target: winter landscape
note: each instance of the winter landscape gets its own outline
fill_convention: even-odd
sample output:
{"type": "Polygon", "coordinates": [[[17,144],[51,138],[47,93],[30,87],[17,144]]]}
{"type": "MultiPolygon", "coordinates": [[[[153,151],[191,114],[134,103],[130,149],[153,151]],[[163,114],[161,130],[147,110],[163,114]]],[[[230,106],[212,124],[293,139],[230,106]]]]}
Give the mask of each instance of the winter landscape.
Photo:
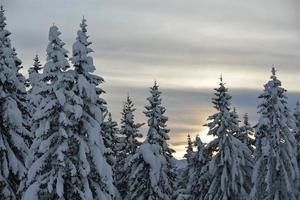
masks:
{"type": "Polygon", "coordinates": [[[96,1],[58,0],[40,2],[36,0],[21,1],[13,0],[1,2],[0,17],[0,200],[296,200],[300,199],[300,101],[299,82],[300,28],[294,24],[299,21],[299,1],[288,0],[283,3],[279,0],[262,3],[235,3],[231,0],[226,3],[215,1],[192,2],[168,1],[161,3],[155,0],[143,3],[132,0],[127,3],[114,0],[109,2],[96,1]],[[198,28],[191,23],[199,19],[204,27],[198,28]],[[246,22],[253,25],[254,32],[242,25],[246,22]],[[73,37],[64,40],[64,31],[73,37]],[[179,17],[172,21],[171,16],[179,17]],[[156,29],[152,28],[154,20],[156,29]],[[65,3],[67,7],[58,4],[65,3]]]}

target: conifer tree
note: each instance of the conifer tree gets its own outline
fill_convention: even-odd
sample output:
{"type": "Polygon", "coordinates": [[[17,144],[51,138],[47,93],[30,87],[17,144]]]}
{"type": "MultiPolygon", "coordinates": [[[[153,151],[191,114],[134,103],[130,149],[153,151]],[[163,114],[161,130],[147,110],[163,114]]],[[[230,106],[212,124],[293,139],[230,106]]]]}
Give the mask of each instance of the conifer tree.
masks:
{"type": "Polygon", "coordinates": [[[131,160],[131,170],[128,182],[129,188],[129,193],[125,198],[134,200],[139,199],[146,199],[150,200],[159,199],[163,199],[167,200],[172,199],[174,194],[176,174],[174,170],[175,166],[173,155],[174,150],[170,148],[166,141],[169,140],[169,130],[166,125],[168,118],[164,114],[166,110],[161,104],[161,93],[158,89],[156,81],[150,91],[151,95],[147,100],[149,101],[149,105],[145,106],[146,110],[144,112],[148,119],[148,126],[149,126],[147,138],[134,155],[131,160]]]}
{"type": "Polygon", "coordinates": [[[296,103],[296,107],[295,107],[293,115],[295,119],[295,124],[300,131],[300,103],[298,100],[296,103]]]}
{"type": "MultiPolygon", "coordinates": [[[[188,133],[187,139],[187,143],[186,152],[184,156],[187,162],[187,166],[186,166],[178,177],[177,190],[177,195],[176,199],[179,200],[181,200],[188,199],[190,191],[187,191],[187,190],[189,179],[191,175],[191,171],[193,167],[193,152],[194,154],[193,147],[193,143],[189,134],[188,133]]],[[[198,135],[197,136],[198,138],[198,135]]]]}
{"type": "Polygon", "coordinates": [[[239,118],[239,115],[238,115],[236,107],[233,107],[233,111],[231,113],[232,117],[234,120],[234,122],[235,120],[238,126],[240,122],[239,118]]]}
{"type": "Polygon", "coordinates": [[[74,126],[78,117],[80,117],[82,101],[72,92],[74,78],[70,72],[66,70],[70,67],[67,58],[67,50],[63,48],[64,44],[59,37],[61,33],[54,24],[49,31],[49,42],[47,48],[47,61],[44,67],[43,73],[40,77],[46,84],[41,87],[36,88],[36,92],[41,98],[38,106],[33,115],[33,127],[36,127],[35,133],[35,137],[25,164],[29,167],[26,179],[25,187],[25,191],[23,195],[23,199],[39,200],[48,199],[69,199],[81,194],[80,189],[76,188],[76,184],[72,178],[76,173],[76,167],[74,163],[72,142],[70,139],[74,133],[74,126]]]}
{"type": "Polygon", "coordinates": [[[294,120],[287,106],[287,98],[285,95],[286,90],[281,87],[281,82],[277,79],[275,69],[273,66],[271,78],[264,86],[264,92],[258,97],[263,100],[259,107],[259,112],[260,116],[259,121],[256,126],[256,135],[255,164],[252,177],[252,181],[254,185],[251,194],[251,198],[264,200],[269,199],[297,199],[298,190],[296,190],[298,185],[299,171],[296,158],[297,150],[296,141],[292,131],[295,127],[294,120]]]}
{"type": "Polygon", "coordinates": [[[40,85],[41,77],[41,70],[43,69],[39,59],[38,55],[36,55],[33,60],[34,62],[32,66],[28,69],[28,79],[27,81],[30,86],[29,93],[33,90],[33,88],[38,86],[40,85]]]}
{"type": "Polygon", "coordinates": [[[141,144],[141,143],[138,139],[142,138],[142,133],[138,130],[144,124],[139,123],[135,123],[134,118],[134,113],[136,109],[134,108],[134,104],[129,95],[128,95],[124,104],[123,109],[121,115],[122,116],[121,120],[120,139],[120,146],[121,150],[117,154],[115,178],[116,178],[117,187],[123,199],[126,195],[128,190],[128,186],[127,184],[131,167],[128,163],[131,159],[131,157],[135,154],[137,149],[141,144]]]}
{"type": "Polygon", "coordinates": [[[117,122],[112,119],[111,113],[108,113],[107,116],[107,120],[102,123],[102,133],[103,141],[105,146],[108,150],[109,152],[106,153],[107,160],[110,165],[114,168],[116,161],[116,156],[117,154],[120,150],[119,131],[117,122]]]}
{"type": "MultiPolygon", "coordinates": [[[[193,148],[193,143],[191,139],[190,135],[189,133],[187,137],[187,141],[186,154],[185,153],[184,158],[186,158],[188,164],[192,164],[193,148]]],[[[199,137],[198,134],[197,136],[199,137]]]]}
{"type": "Polygon", "coordinates": [[[190,172],[189,179],[187,185],[187,193],[190,194],[188,199],[191,200],[205,199],[206,196],[208,192],[210,185],[210,181],[211,176],[209,172],[209,160],[210,162],[212,156],[211,154],[212,150],[202,142],[199,136],[197,135],[195,142],[196,150],[192,157],[193,163],[190,167],[190,172]]]}
{"type": "Polygon", "coordinates": [[[17,190],[20,182],[26,171],[24,164],[28,151],[28,146],[31,140],[31,136],[28,125],[29,113],[27,109],[27,103],[25,84],[25,78],[18,72],[21,68],[21,61],[17,56],[15,49],[13,48],[9,37],[11,34],[6,28],[6,20],[3,7],[1,5],[0,10],[0,109],[1,113],[0,118],[0,193],[0,199],[15,199],[17,190]]]}
{"type": "Polygon", "coordinates": [[[295,107],[293,115],[295,120],[296,129],[295,130],[295,136],[297,147],[297,155],[298,167],[300,167],[300,104],[298,100],[296,103],[296,107],[295,107]]]}
{"type": "Polygon", "coordinates": [[[234,136],[239,129],[237,120],[230,111],[230,103],[231,97],[228,93],[228,90],[225,86],[221,77],[220,87],[215,89],[215,98],[213,98],[213,103],[218,113],[211,115],[208,119],[210,122],[206,125],[210,128],[208,134],[216,137],[209,145],[213,144],[217,145],[216,151],[209,163],[209,171],[211,175],[211,180],[209,189],[205,199],[215,200],[224,199],[244,199],[248,197],[251,187],[251,175],[252,165],[251,152],[245,144],[244,144],[234,136]]]}
{"type": "Polygon", "coordinates": [[[105,147],[104,143],[102,126],[103,127],[104,116],[107,111],[105,100],[101,98],[101,94],[105,92],[103,90],[100,86],[104,80],[103,78],[95,74],[95,67],[93,63],[93,59],[89,54],[94,51],[90,48],[91,42],[88,41],[86,20],[83,18],[82,22],[80,25],[80,29],[77,33],[76,41],[73,45],[73,55],[71,59],[74,66],[75,82],[75,93],[82,99],[83,103],[82,116],[80,120],[80,126],[78,126],[78,130],[80,137],[77,139],[80,147],[81,156],[80,160],[83,160],[82,166],[83,170],[80,175],[84,181],[84,185],[83,186],[87,192],[88,199],[105,199],[110,200],[116,198],[117,193],[116,188],[113,183],[113,176],[112,167],[107,163],[107,159],[105,155],[109,154],[111,150],[105,147]]]}
{"type": "Polygon", "coordinates": [[[240,133],[238,139],[242,141],[245,145],[246,144],[251,151],[252,152],[254,152],[254,149],[255,141],[253,137],[254,137],[254,130],[250,123],[249,122],[248,114],[246,112],[243,119],[243,124],[240,128],[240,133]]]}
{"type": "MultiPolygon", "coordinates": [[[[32,116],[40,102],[41,98],[41,97],[38,93],[41,87],[43,87],[43,82],[41,75],[42,66],[39,60],[39,58],[37,54],[33,60],[34,61],[33,66],[28,69],[28,73],[29,77],[28,76],[27,84],[29,88],[28,92],[28,96],[30,108],[31,117],[32,119],[32,116]]],[[[36,131],[32,129],[32,123],[30,123],[31,125],[31,132],[33,133],[36,131]]]]}
{"type": "Polygon", "coordinates": [[[134,113],[136,110],[135,106],[132,100],[129,95],[128,95],[124,104],[123,109],[121,115],[122,115],[121,122],[121,126],[120,133],[124,138],[124,148],[123,152],[127,155],[135,153],[137,148],[141,145],[141,142],[137,139],[141,139],[143,136],[139,129],[145,124],[143,123],[135,123],[134,117],[134,113]]]}

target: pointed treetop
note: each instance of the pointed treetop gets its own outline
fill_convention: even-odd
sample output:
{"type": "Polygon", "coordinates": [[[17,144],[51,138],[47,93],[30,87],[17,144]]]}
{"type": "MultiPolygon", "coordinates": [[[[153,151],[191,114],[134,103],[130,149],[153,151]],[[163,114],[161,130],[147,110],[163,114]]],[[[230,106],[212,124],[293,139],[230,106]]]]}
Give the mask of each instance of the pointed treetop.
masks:
{"type": "Polygon", "coordinates": [[[87,28],[86,20],[84,16],[83,15],[82,21],[80,25],[82,32],[86,33],[87,31],[86,26],[87,28]]]}
{"type": "Polygon", "coordinates": [[[221,73],[219,80],[220,78],[220,84],[219,82],[220,88],[224,88],[225,87],[224,78],[223,80],[223,75],[221,73]]]}
{"type": "Polygon", "coordinates": [[[39,60],[39,58],[38,54],[36,54],[33,60],[35,61],[39,60]]]}
{"type": "Polygon", "coordinates": [[[276,74],[277,70],[275,68],[273,64],[272,68],[271,73],[272,71],[272,76],[271,77],[272,79],[276,79],[276,74]]]}
{"type": "Polygon", "coordinates": [[[127,95],[126,100],[129,101],[131,100],[129,92],[127,92],[127,95]]]}
{"type": "Polygon", "coordinates": [[[5,10],[4,11],[3,5],[1,5],[0,10],[0,29],[3,30],[5,28],[6,24],[5,22],[6,18],[4,14],[5,10]]]}
{"type": "Polygon", "coordinates": [[[156,80],[154,82],[154,87],[157,88],[159,87],[156,80]]]}
{"type": "Polygon", "coordinates": [[[111,121],[112,120],[112,116],[110,112],[109,112],[108,116],[109,114],[109,120],[111,121]]]}
{"type": "Polygon", "coordinates": [[[229,107],[230,103],[230,99],[232,98],[228,93],[228,88],[226,88],[224,83],[223,82],[223,78],[220,78],[221,80],[220,84],[219,82],[219,87],[214,89],[216,91],[215,96],[217,97],[212,98],[214,106],[217,110],[223,111],[225,107],[229,112],[230,108],[229,107]]]}
{"type": "Polygon", "coordinates": [[[0,13],[4,15],[5,10],[4,9],[3,5],[1,5],[0,8],[0,13]]]}
{"type": "Polygon", "coordinates": [[[245,113],[244,116],[244,124],[248,124],[249,120],[248,113],[245,113]]]}
{"type": "Polygon", "coordinates": [[[62,34],[61,33],[59,30],[58,26],[56,26],[53,22],[53,24],[49,29],[49,40],[51,40],[55,39],[62,34]]]}
{"type": "Polygon", "coordinates": [[[203,144],[203,143],[198,133],[195,138],[194,145],[197,147],[198,151],[202,148],[203,144]]]}
{"type": "Polygon", "coordinates": [[[296,107],[294,108],[293,115],[294,116],[296,125],[298,129],[298,131],[296,135],[296,137],[300,142],[300,103],[298,100],[296,103],[296,107]]]}
{"type": "Polygon", "coordinates": [[[300,103],[298,100],[296,103],[296,106],[294,110],[294,115],[297,115],[297,119],[299,114],[299,118],[300,116],[300,103]]]}
{"type": "Polygon", "coordinates": [[[150,91],[154,96],[158,96],[159,97],[161,93],[158,89],[159,87],[159,86],[156,80],[155,79],[154,84],[150,89],[152,89],[150,91]]]}
{"type": "Polygon", "coordinates": [[[233,107],[233,112],[236,113],[237,113],[236,108],[237,107],[233,107]]]}
{"type": "Polygon", "coordinates": [[[196,146],[197,144],[201,144],[202,142],[200,137],[198,133],[195,138],[195,142],[196,146]]]}
{"type": "Polygon", "coordinates": [[[127,94],[127,96],[126,100],[127,104],[132,104],[133,103],[129,94],[127,94]]]}
{"type": "Polygon", "coordinates": [[[190,134],[188,132],[187,137],[188,144],[192,144],[192,140],[190,134]]]}
{"type": "Polygon", "coordinates": [[[36,72],[40,72],[38,71],[42,69],[41,66],[42,66],[39,60],[38,54],[36,54],[35,58],[33,60],[34,62],[33,67],[36,72]]]}

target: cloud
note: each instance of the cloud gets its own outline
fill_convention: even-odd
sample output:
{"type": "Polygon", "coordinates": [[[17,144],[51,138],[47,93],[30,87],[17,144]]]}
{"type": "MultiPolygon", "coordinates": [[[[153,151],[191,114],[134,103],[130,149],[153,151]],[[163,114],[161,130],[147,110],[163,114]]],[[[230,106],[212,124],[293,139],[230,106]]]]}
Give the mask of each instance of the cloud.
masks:
{"type": "MultiPolygon", "coordinates": [[[[183,154],[186,137],[189,132],[194,138],[196,134],[200,134],[203,140],[208,141],[211,137],[206,136],[207,128],[204,126],[207,122],[207,117],[213,114],[215,111],[211,102],[214,91],[205,89],[173,89],[165,88],[161,85],[162,96],[163,100],[162,103],[167,108],[166,115],[169,117],[168,126],[171,130],[170,134],[171,138],[170,142],[174,149],[178,151],[176,155],[179,156],[183,154]]],[[[107,92],[105,98],[109,104],[109,108],[112,112],[114,118],[118,120],[120,117],[121,105],[127,94],[128,91],[135,102],[137,108],[136,115],[136,120],[139,122],[146,122],[147,118],[143,115],[144,107],[147,103],[146,99],[150,94],[147,88],[136,87],[136,88],[121,86],[114,86],[108,83],[104,87],[107,92]]],[[[248,112],[250,121],[253,125],[257,122],[258,116],[257,111],[257,107],[261,101],[258,97],[262,90],[237,89],[229,89],[229,92],[232,96],[232,103],[231,107],[236,107],[241,120],[244,114],[248,112]]],[[[300,97],[300,93],[296,92],[288,92],[287,94],[289,101],[290,110],[292,111],[297,101],[300,97]]],[[[147,132],[147,124],[141,129],[145,136],[147,132]]]]}
{"type": "MultiPolygon", "coordinates": [[[[233,106],[237,106],[240,116],[245,112],[249,112],[251,120],[255,122],[257,118],[256,107],[260,101],[256,98],[270,75],[270,67],[274,63],[279,72],[279,78],[283,81],[284,87],[289,90],[289,100],[293,106],[298,97],[300,90],[297,83],[300,78],[299,68],[300,42],[300,4],[298,0],[260,0],[246,1],[192,0],[188,1],[176,0],[130,0],[126,1],[114,0],[51,0],[46,1],[34,0],[21,1],[15,0],[5,0],[3,4],[6,10],[7,22],[7,27],[12,33],[12,42],[25,66],[23,72],[31,65],[33,56],[38,53],[44,63],[47,43],[48,29],[54,23],[59,26],[62,33],[61,37],[66,44],[66,48],[71,52],[71,46],[75,39],[78,26],[83,15],[88,21],[88,32],[93,43],[92,48],[96,51],[93,55],[98,74],[104,77],[106,81],[104,87],[107,92],[105,98],[115,119],[119,121],[122,103],[128,92],[134,99],[138,109],[136,115],[137,121],[145,122],[146,120],[142,113],[148,94],[148,88],[156,80],[160,83],[163,93],[163,103],[167,108],[172,137],[171,144],[182,155],[186,135],[189,131],[194,137],[197,132],[205,132],[204,124],[208,115],[214,112],[210,102],[213,93],[212,89],[218,85],[218,77],[222,74],[233,97],[233,106]]],[[[146,126],[141,130],[146,133],[146,126]]]]}

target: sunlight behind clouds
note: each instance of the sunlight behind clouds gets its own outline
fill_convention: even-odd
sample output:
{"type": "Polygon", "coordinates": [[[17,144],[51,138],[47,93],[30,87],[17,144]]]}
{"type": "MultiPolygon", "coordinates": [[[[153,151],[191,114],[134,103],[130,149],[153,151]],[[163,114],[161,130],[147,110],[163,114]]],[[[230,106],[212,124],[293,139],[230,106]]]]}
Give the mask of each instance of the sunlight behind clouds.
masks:
{"type": "MultiPolygon", "coordinates": [[[[269,79],[271,66],[274,64],[278,71],[278,76],[289,93],[291,108],[299,97],[300,63],[300,27],[299,23],[300,15],[300,4],[298,0],[234,1],[203,0],[205,1],[192,0],[188,3],[180,0],[147,0],[143,1],[133,0],[124,1],[114,0],[54,0],[41,3],[37,0],[20,1],[16,0],[7,0],[3,3],[6,10],[8,28],[12,33],[11,38],[19,56],[23,61],[24,68],[22,72],[26,73],[28,66],[32,65],[32,59],[37,52],[40,56],[41,62],[45,62],[45,52],[49,26],[54,23],[61,29],[62,37],[71,56],[71,48],[76,36],[80,21],[83,15],[87,18],[88,30],[94,51],[93,55],[97,74],[101,75],[106,81],[103,86],[107,93],[104,96],[115,120],[119,122],[122,103],[128,92],[137,104],[136,121],[145,122],[143,112],[146,99],[149,95],[149,87],[157,80],[163,92],[163,104],[166,108],[169,119],[168,125],[171,130],[171,145],[177,150],[176,157],[180,158],[184,153],[187,132],[191,134],[193,138],[198,132],[204,141],[210,140],[205,134],[207,128],[203,126],[206,122],[207,117],[214,112],[211,101],[214,92],[213,88],[218,86],[219,76],[222,75],[233,96],[233,106],[237,107],[240,115],[250,111],[250,118],[255,124],[256,118],[256,107],[258,103],[257,97],[262,89],[265,82],[269,79]]],[[[145,136],[147,130],[145,125],[142,129],[145,136]]]]}

